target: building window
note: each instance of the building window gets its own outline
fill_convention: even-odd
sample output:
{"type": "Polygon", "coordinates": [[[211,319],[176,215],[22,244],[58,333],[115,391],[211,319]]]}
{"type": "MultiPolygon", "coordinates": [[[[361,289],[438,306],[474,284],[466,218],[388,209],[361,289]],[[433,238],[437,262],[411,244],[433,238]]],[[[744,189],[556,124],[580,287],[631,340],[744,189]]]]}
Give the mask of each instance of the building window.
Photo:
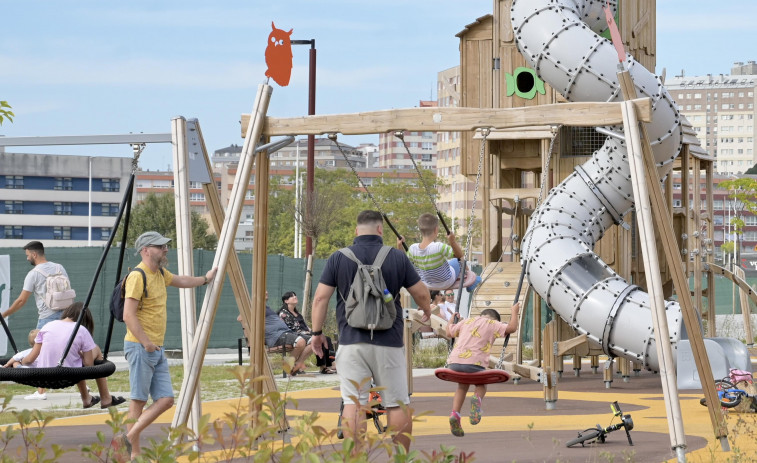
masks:
{"type": "Polygon", "coordinates": [[[5,201],[5,214],[24,214],[23,205],[23,201],[5,201]]]}
{"type": "Polygon", "coordinates": [[[23,238],[23,230],[21,226],[12,226],[6,225],[4,228],[4,238],[9,239],[14,239],[12,238],[18,239],[23,238]]]}
{"type": "Polygon", "coordinates": [[[102,203],[101,206],[101,215],[104,216],[116,216],[118,213],[120,205],[116,203],[102,203]]]}
{"type": "Polygon", "coordinates": [[[71,240],[71,227],[53,227],[54,240],[71,240]]]}
{"type": "Polygon", "coordinates": [[[24,176],[6,176],[6,189],[24,189],[24,176]]]}
{"type": "Polygon", "coordinates": [[[101,228],[101,238],[99,239],[106,241],[110,238],[111,230],[113,229],[109,228],[101,228]]]}
{"type": "Polygon", "coordinates": [[[673,201],[673,207],[681,207],[681,203],[682,204],[680,199],[676,199],[674,200],[673,201]]]}
{"type": "Polygon", "coordinates": [[[54,188],[54,190],[72,190],[72,178],[55,177],[54,188]]]}
{"type": "Polygon", "coordinates": [[[109,192],[116,192],[120,190],[120,180],[118,179],[103,179],[102,182],[102,191],[109,192]]]}
{"type": "Polygon", "coordinates": [[[72,211],[72,203],[68,202],[54,202],[54,215],[71,215],[72,211]]]}
{"type": "Polygon", "coordinates": [[[189,197],[190,202],[204,202],[205,200],[205,195],[202,193],[190,193],[190,199],[189,197]]]}

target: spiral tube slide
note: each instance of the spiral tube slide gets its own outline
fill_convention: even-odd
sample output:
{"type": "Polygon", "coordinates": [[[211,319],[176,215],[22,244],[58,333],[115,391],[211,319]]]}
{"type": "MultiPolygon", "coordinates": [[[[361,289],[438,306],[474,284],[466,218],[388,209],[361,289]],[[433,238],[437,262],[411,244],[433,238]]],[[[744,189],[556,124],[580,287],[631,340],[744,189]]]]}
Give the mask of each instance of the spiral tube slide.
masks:
{"type": "MultiPolygon", "coordinates": [[[[635,207],[626,147],[619,127],[607,127],[613,134],[593,156],[550,192],[534,215],[521,247],[531,285],[557,313],[580,333],[585,334],[608,354],[640,362],[647,370],[660,371],[653,331],[651,307],[648,294],[621,278],[591,250],[611,224],[623,224],[623,217],[635,207]]],[[[612,43],[596,34],[607,26],[601,0],[514,0],[511,12],[512,25],[519,49],[536,73],[570,101],[623,101],[617,78],[618,57],[612,43]]],[[[662,179],[669,172],[682,147],[680,116],[671,98],[659,79],[628,55],[623,66],[629,70],[639,97],[649,97],[653,102],[653,120],[647,127],[658,171],[662,179]]],[[[675,302],[666,302],[666,312],[671,340],[674,350],[681,335],[682,319],[680,306],[675,302]]],[[[617,8],[616,1],[610,0],[611,8],[617,8]]]]}

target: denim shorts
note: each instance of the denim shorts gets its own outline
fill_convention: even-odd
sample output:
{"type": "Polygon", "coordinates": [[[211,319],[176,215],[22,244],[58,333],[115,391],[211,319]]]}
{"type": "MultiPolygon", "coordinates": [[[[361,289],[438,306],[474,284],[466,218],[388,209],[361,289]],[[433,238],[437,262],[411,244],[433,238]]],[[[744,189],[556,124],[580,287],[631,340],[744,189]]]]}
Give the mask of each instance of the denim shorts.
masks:
{"type": "Polygon", "coordinates": [[[162,347],[149,354],[140,343],[124,341],[124,352],[129,365],[130,399],[140,401],[147,402],[150,395],[154,401],[161,398],[174,397],[168,364],[162,347]]]}
{"type": "Polygon", "coordinates": [[[45,326],[48,323],[52,321],[58,320],[61,318],[62,312],[63,311],[59,311],[54,314],[56,315],[47,318],[39,319],[36,328],[38,330],[45,326]]]}

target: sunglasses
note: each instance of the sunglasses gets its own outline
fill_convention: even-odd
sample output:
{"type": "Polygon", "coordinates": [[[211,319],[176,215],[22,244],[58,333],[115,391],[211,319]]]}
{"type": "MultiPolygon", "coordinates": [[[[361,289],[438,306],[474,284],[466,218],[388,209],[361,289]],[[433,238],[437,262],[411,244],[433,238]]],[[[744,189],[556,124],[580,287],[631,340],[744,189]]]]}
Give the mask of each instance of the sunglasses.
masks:
{"type": "Polygon", "coordinates": [[[450,296],[454,296],[454,293],[445,293],[444,295],[448,297],[450,296]]]}

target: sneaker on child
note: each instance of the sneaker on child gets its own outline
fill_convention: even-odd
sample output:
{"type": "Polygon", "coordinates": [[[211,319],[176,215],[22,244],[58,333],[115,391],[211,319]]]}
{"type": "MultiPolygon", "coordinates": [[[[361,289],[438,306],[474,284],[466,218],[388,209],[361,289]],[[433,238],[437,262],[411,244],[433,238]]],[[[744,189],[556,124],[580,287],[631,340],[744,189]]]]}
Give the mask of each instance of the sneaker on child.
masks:
{"type": "Polygon", "coordinates": [[[451,433],[455,436],[460,437],[464,437],[464,432],[461,425],[461,419],[459,413],[452,411],[449,418],[451,433]]]}
{"type": "Polygon", "coordinates": [[[477,396],[474,395],[471,399],[470,424],[477,425],[481,421],[482,413],[482,408],[481,399],[477,396]]]}

